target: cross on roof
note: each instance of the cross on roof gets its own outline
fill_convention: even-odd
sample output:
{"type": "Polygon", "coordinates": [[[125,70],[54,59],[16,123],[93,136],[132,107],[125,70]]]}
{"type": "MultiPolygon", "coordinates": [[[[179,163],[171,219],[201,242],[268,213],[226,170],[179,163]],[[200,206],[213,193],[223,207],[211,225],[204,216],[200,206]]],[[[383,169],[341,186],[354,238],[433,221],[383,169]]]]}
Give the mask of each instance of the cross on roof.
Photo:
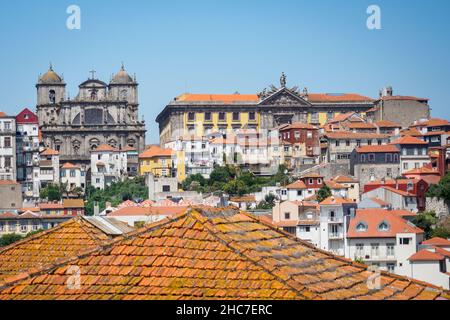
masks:
{"type": "Polygon", "coordinates": [[[95,70],[91,70],[90,73],[92,74],[92,78],[90,79],[95,79],[95,75],[96,71],[95,70]]]}

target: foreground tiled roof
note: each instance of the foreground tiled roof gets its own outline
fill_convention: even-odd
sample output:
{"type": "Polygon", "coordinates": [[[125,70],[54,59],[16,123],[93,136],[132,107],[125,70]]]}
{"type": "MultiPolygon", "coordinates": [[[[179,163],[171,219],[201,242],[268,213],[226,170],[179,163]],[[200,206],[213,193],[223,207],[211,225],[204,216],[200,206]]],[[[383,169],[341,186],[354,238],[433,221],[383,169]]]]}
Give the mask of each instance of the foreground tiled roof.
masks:
{"type": "Polygon", "coordinates": [[[42,232],[6,247],[0,249],[0,288],[2,283],[15,280],[20,277],[44,267],[56,264],[59,260],[74,257],[83,252],[90,249],[97,248],[111,239],[100,230],[89,223],[82,219],[73,219],[63,223],[56,227],[42,232]]]}
{"type": "Polygon", "coordinates": [[[297,239],[281,231],[274,226],[246,213],[240,213],[231,209],[223,209],[219,212],[213,209],[197,208],[180,215],[173,219],[159,222],[126,236],[117,239],[99,249],[65,262],[61,262],[38,272],[34,276],[11,283],[0,291],[0,299],[89,299],[94,300],[117,299],[403,299],[427,299],[450,298],[450,293],[431,285],[382,272],[380,287],[374,289],[366,284],[374,277],[367,267],[317,249],[312,245],[297,239]],[[72,274],[68,273],[70,266],[80,267],[80,287],[70,289],[67,284],[72,274]]]}

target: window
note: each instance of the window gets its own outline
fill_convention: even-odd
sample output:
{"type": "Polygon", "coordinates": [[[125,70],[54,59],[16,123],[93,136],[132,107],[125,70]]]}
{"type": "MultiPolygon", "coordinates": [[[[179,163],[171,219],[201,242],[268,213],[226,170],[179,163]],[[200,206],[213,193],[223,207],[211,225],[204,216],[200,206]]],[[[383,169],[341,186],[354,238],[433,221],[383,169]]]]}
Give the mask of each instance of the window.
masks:
{"type": "Polygon", "coordinates": [[[249,120],[252,121],[256,120],[256,116],[255,112],[249,112],[249,120]]]}
{"type": "Polygon", "coordinates": [[[359,147],[361,146],[361,140],[356,140],[356,144],[358,148],[359,147]]]}
{"type": "Polygon", "coordinates": [[[393,263],[388,263],[387,266],[387,271],[391,273],[394,273],[395,271],[395,264],[393,263]]]}
{"type": "Polygon", "coordinates": [[[389,230],[389,226],[387,222],[383,222],[378,226],[378,230],[382,232],[385,232],[389,230]]]}
{"type": "Polygon", "coordinates": [[[385,159],[386,163],[388,163],[392,162],[392,154],[389,153],[385,155],[385,159]]]}
{"type": "Polygon", "coordinates": [[[340,146],[340,141],[338,140],[335,141],[335,146],[338,147],[340,146]]]}
{"type": "Polygon", "coordinates": [[[442,261],[439,261],[440,272],[442,273],[446,273],[447,272],[446,267],[446,261],[444,260],[440,260],[442,261]]]}
{"type": "Polygon", "coordinates": [[[300,131],[295,131],[294,135],[295,137],[295,139],[300,139],[300,131]]]}
{"type": "Polygon", "coordinates": [[[5,159],[4,162],[5,169],[6,168],[10,168],[11,166],[11,161],[12,163],[11,158],[12,157],[7,156],[3,159],[5,159]]]}
{"type": "Polygon", "coordinates": [[[391,257],[395,256],[395,244],[391,243],[389,243],[385,246],[387,246],[387,256],[391,257]]]}
{"type": "Polygon", "coordinates": [[[49,102],[53,104],[54,103],[56,102],[56,95],[54,90],[50,90],[49,93],[49,102]]]}
{"type": "Polygon", "coordinates": [[[369,154],[368,156],[369,162],[375,162],[375,154],[369,154]]]}
{"type": "Polygon", "coordinates": [[[346,140],[346,146],[349,147],[350,145],[350,140],[346,140]]]}
{"type": "Polygon", "coordinates": [[[225,121],[226,117],[226,114],[224,112],[220,112],[218,118],[219,116],[219,121],[225,121]]]}
{"type": "Polygon", "coordinates": [[[232,120],[235,121],[239,121],[240,117],[240,113],[238,112],[233,112],[232,116],[232,120]]]}
{"type": "Polygon", "coordinates": [[[211,119],[211,112],[206,112],[205,115],[205,121],[211,121],[212,117],[211,119]]]}
{"type": "Polygon", "coordinates": [[[380,145],[382,145],[382,140],[377,140],[377,144],[380,145]]]}
{"type": "Polygon", "coordinates": [[[165,192],[170,192],[170,185],[163,185],[162,187],[162,191],[165,192]]]}
{"type": "Polygon", "coordinates": [[[66,177],[66,170],[61,170],[60,174],[62,178],[63,177],[66,177]]]}
{"type": "Polygon", "coordinates": [[[403,163],[403,168],[404,170],[408,170],[409,167],[408,163],[404,162],[406,163],[403,163]]]}
{"type": "Polygon", "coordinates": [[[371,246],[371,256],[374,257],[378,257],[379,255],[379,244],[377,243],[372,243],[371,246]]]}
{"type": "Polygon", "coordinates": [[[189,112],[188,115],[188,120],[190,121],[194,121],[195,119],[195,113],[193,112],[189,112]]]}
{"type": "Polygon", "coordinates": [[[75,170],[70,170],[70,177],[75,177],[76,175],[76,174],[75,170]]]}
{"type": "Polygon", "coordinates": [[[357,258],[362,257],[364,257],[364,244],[356,244],[356,250],[355,254],[357,258]]]}
{"type": "Polygon", "coordinates": [[[361,156],[361,163],[367,162],[366,161],[366,156],[367,155],[363,154],[361,156]]]}
{"type": "Polygon", "coordinates": [[[4,148],[11,148],[11,137],[5,137],[4,140],[4,148]]]}
{"type": "Polygon", "coordinates": [[[27,232],[28,229],[28,225],[26,221],[21,221],[20,226],[20,231],[23,232],[27,232]]]}
{"type": "Polygon", "coordinates": [[[285,212],[285,214],[284,215],[286,220],[289,220],[290,218],[290,213],[289,212],[285,212]]]}
{"type": "Polygon", "coordinates": [[[367,145],[371,146],[372,144],[372,140],[368,140],[367,143],[367,145]]]}
{"type": "Polygon", "coordinates": [[[400,244],[403,245],[409,245],[411,240],[413,239],[410,238],[400,238],[400,244]]]}
{"type": "Polygon", "coordinates": [[[367,225],[365,223],[361,222],[357,225],[356,229],[358,233],[359,232],[363,232],[367,231],[367,225]]]}
{"type": "Polygon", "coordinates": [[[297,196],[302,196],[302,190],[297,190],[297,196]]]}

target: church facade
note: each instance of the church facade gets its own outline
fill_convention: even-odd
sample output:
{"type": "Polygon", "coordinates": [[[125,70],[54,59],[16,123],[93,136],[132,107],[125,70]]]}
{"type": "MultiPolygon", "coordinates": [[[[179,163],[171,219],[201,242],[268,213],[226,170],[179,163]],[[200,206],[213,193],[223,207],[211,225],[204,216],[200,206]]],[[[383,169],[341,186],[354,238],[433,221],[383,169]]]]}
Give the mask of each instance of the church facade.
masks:
{"type": "Polygon", "coordinates": [[[37,85],[37,115],[44,145],[60,152],[60,162],[70,162],[74,164],[83,166],[87,170],[90,163],[90,152],[102,144],[107,144],[118,149],[134,149],[139,152],[143,151],[145,147],[145,125],[144,120],[140,121],[138,111],[139,104],[138,99],[138,84],[135,77],[130,76],[122,65],[120,71],[113,76],[108,84],[96,78],[92,70],[92,77],[79,85],[79,91],[77,96],[71,99],[66,93],[66,83],[51,67],[44,75],[40,76],[37,85]]]}
{"type": "Polygon", "coordinates": [[[325,94],[309,93],[307,89],[299,90],[298,86],[289,89],[286,85],[286,77],[283,72],[279,88],[273,85],[257,94],[231,94],[227,95],[215,94],[183,94],[177,97],[166,106],[156,119],[159,124],[160,132],[160,141],[162,145],[184,135],[206,136],[213,132],[220,132],[224,133],[242,128],[253,129],[261,131],[268,130],[283,124],[288,124],[300,122],[316,125],[322,125],[340,113],[357,112],[364,116],[367,111],[374,107],[374,100],[365,96],[351,93],[335,94],[325,94]]]}

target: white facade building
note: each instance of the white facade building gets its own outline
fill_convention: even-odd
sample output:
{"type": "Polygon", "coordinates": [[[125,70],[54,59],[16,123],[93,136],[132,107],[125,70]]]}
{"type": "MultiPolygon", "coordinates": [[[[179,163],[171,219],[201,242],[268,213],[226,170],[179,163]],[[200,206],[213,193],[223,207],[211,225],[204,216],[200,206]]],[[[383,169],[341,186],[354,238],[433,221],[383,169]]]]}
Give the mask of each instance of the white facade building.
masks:
{"type": "Polygon", "coordinates": [[[127,152],[116,149],[108,145],[104,144],[91,151],[91,183],[96,188],[103,189],[107,186],[111,185],[111,183],[122,180],[127,174],[127,152]]]}
{"type": "Polygon", "coordinates": [[[77,165],[70,163],[65,163],[60,169],[60,184],[67,184],[67,191],[70,191],[76,188],[81,188],[84,190],[86,186],[86,173],[84,169],[77,165]]]}
{"type": "Polygon", "coordinates": [[[15,117],[9,116],[2,112],[0,112],[0,180],[16,180],[16,126],[15,117]]]}

